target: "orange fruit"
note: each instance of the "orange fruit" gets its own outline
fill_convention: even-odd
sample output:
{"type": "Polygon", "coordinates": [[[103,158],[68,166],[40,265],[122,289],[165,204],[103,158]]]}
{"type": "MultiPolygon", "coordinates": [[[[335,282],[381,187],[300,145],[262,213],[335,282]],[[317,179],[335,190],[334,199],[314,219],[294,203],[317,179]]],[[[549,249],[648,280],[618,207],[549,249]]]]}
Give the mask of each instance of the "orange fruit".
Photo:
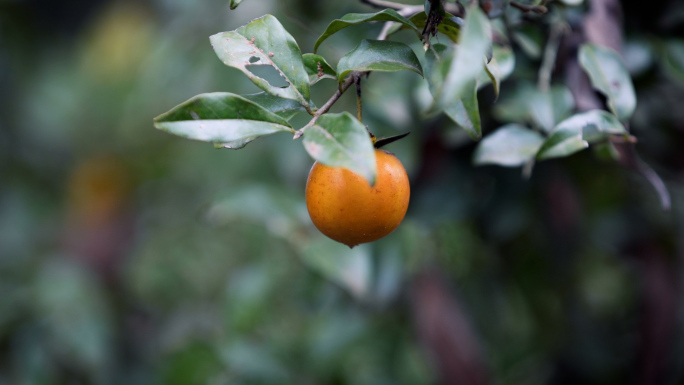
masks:
{"type": "Polygon", "coordinates": [[[409,204],[410,188],[408,177],[405,169],[397,157],[387,151],[375,149],[377,172],[376,183],[372,187],[362,176],[343,168],[331,167],[315,162],[310,172],[306,186],[306,200],[308,212],[315,226],[324,234],[334,240],[352,247],[362,243],[372,242],[389,234],[398,227],[405,215],[409,204]]]}

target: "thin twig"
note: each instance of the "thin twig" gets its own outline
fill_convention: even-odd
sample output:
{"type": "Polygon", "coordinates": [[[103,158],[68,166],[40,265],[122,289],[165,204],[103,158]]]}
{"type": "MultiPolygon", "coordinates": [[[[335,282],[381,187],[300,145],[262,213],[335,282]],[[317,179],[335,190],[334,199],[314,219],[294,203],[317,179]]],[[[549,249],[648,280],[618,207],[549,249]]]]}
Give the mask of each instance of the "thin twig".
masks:
{"type": "MultiPolygon", "coordinates": [[[[377,8],[389,8],[397,11],[401,11],[407,8],[414,8],[419,7],[419,10],[424,10],[423,6],[414,6],[387,1],[381,0],[360,0],[364,3],[377,8]]],[[[444,4],[445,11],[455,16],[462,17],[465,15],[465,10],[462,6],[449,3],[444,4]]]]}
{"type": "Polygon", "coordinates": [[[545,6],[541,5],[535,6],[523,4],[515,1],[510,1],[510,5],[521,10],[525,12],[535,12],[541,14],[545,14],[548,12],[548,8],[545,6]]]}
{"type": "MultiPolygon", "coordinates": [[[[424,10],[424,6],[407,6],[397,12],[402,16],[409,18],[409,17],[414,15],[424,10]]],[[[386,39],[391,28],[395,23],[390,21],[384,23],[383,28],[377,39],[378,40],[384,40],[386,39]]]]}
{"type": "Polygon", "coordinates": [[[356,89],[357,97],[357,118],[361,123],[362,121],[362,108],[361,87],[361,76],[356,75],[355,80],[356,89]]]}
{"type": "MultiPolygon", "coordinates": [[[[352,73],[330,99],[321,107],[315,112],[311,120],[303,127],[295,132],[293,139],[295,140],[300,138],[308,127],[315,125],[319,117],[325,113],[329,111],[332,106],[341,96],[355,81],[355,75],[356,73],[352,73]]],[[[367,72],[362,72],[357,76],[361,76],[367,72]]]]}
{"type": "Polygon", "coordinates": [[[400,10],[404,8],[406,5],[404,4],[396,3],[388,1],[378,0],[360,0],[364,3],[374,7],[381,8],[388,8],[396,10],[400,10]]]}
{"type": "Polygon", "coordinates": [[[644,176],[650,183],[660,198],[661,206],[664,211],[669,211],[671,207],[671,198],[668,190],[664,182],[654,170],[647,164],[643,161],[637,157],[636,167],[638,172],[644,176]]]}
{"type": "MultiPolygon", "coordinates": [[[[329,111],[330,109],[350,86],[358,82],[357,87],[357,96],[358,118],[361,122],[360,87],[360,81],[363,76],[370,74],[370,70],[363,72],[353,72],[338,89],[329,100],[312,115],[312,119],[306,125],[295,132],[293,139],[296,140],[300,138],[306,129],[316,124],[319,117],[329,111]]],[[[400,4],[379,0],[360,0],[363,2],[375,6],[396,9],[392,6],[400,6],[398,13],[405,17],[413,13],[417,13],[424,8],[421,6],[407,6],[400,4]]],[[[386,22],[377,40],[386,40],[387,34],[392,22],[386,22]]]]}
{"type": "Polygon", "coordinates": [[[560,24],[555,24],[551,26],[550,35],[543,54],[542,63],[541,62],[538,78],[538,89],[543,92],[548,92],[550,88],[551,75],[555,66],[556,58],[561,39],[565,29],[565,26],[560,24]]]}

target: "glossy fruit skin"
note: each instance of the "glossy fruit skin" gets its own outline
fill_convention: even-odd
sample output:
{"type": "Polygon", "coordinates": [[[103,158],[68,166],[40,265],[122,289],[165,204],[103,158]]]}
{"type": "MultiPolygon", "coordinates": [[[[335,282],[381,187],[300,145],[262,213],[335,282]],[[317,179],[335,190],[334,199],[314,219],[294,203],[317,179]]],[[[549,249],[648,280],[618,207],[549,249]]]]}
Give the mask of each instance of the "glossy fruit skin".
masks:
{"type": "Polygon", "coordinates": [[[315,162],[309,174],[306,187],[306,201],[309,214],[315,226],[324,234],[334,240],[352,247],[362,243],[372,242],[386,236],[398,227],[407,212],[410,195],[410,187],[406,170],[396,156],[386,151],[375,149],[377,176],[375,185],[371,187],[364,178],[346,169],[330,167],[315,162]]]}

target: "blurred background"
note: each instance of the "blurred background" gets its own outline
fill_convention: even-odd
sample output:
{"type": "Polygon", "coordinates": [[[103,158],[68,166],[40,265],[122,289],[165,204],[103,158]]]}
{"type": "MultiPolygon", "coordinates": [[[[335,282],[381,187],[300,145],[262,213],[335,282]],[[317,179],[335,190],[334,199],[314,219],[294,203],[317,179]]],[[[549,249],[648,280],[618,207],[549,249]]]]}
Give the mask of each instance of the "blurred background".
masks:
{"type": "MultiPolygon", "coordinates": [[[[299,143],[282,133],[258,140],[239,151],[215,150],[211,144],[188,141],[153,129],[152,118],[197,94],[221,90],[242,94],[260,91],[239,72],[221,64],[209,45],[209,35],[234,29],[267,12],[276,16],[307,53],[330,21],[346,13],[375,11],[359,1],[247,0],[232,12],[226,0],[94,0],[86,2],[42,0],[0,0],[0,384],[680,384],[684,362],[682,271],[684,203],[684,5],[681,1],[623,2],[625,61],[633,76],[639,104],[630,128],[638,140],[637,153],[661,175],[672,197],[672,210],[663,211],[657,194],[643,176],[587,150],[571,157],[537,164],[529,181],[517,169],[472,166],[473,142],[447,118],[421,119],[427,91],[423,80],[414,73],[374,74],[364,83],[364,121],[378,137],[412,131],[412,135],[387,147],[406,165],[413,187],[407,218],[393,234],[377,242],[349,249],[325,238],[311,225],[304,202],[304,186],[312,161],[299,143]]],[[[513,9],[506,11],[510,24],[524,26],[513,45],[517,72],[502,85],[501,101],[495,105],[491,86],[479,94],[485,134],[503,124],[516,109],[516,91],[534,83],[548,23],[513,9]]],[[[380,24],[367,24],[339,32],[318,50],[333,65],[361,39],[378,36],[380,24]]],[[[553,8],[551,13],[581,25],[587,6],[553,8]]],[[[333,81],[323,81],[313,88],[314,102],[321,105],[336,89],[333,81]]],[[[354,96],[348,92],[332,111],[354,111],[354,96]]],[[[420,51],[420,43],[407,31],[395,36],[420,51]]],[[[303,126],[307,116],[297,116],[293,123],[303,126]]],[[[566,82],[557,72],[553,83],[566,82]]]]}

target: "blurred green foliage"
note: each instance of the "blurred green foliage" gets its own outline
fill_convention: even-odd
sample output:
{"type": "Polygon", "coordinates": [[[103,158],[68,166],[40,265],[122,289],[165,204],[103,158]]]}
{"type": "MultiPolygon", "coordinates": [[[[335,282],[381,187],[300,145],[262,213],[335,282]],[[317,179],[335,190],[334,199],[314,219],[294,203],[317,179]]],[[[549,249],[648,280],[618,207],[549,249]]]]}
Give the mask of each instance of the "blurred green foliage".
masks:
{"type": "MultiPolygon", "coordinates": [[[[415,73],[373,74],[364,85],[364,120],[380,138],[411,130],[413,135],[390,146],[408,169],[414,191],[405,223],[385,239],[350,250],[320,235],[310,222],[304,205],[304,185],[312,160],[289,135],[275,134],[238,151],[212,149],[210,145],[180,139],[152,128],[152,118],[197,94],[218,91],[246,94],[260,91],[238,71],[224,66],[212,51],[208,36],[235,28],[266,13],[274,13],[307,53],[330,21],[348,12],[374,12],[359,2],[247,0],[231,12],[229,1],[209,0],[199,3],[180,0],[98,1],[82,6],[0,0],[0,203],[0,384],[435,384],[438,380],[428,352],[417,336],[410,287],[415,273],[436,265],[448,280],[472,327],[493,382],[504,384],[578,383],[593,384],[625,383],[644,349],[641,330],[650,312],[649,275],[671,273],[680,281],[684,210],[683,160],[684,131],[682,41],[674,32],[683,19],[667,9],[658,15],[675,27],[660,30],[638,22],[634,6],[626,3],[626,58],[639,98],[630,131],[639,139],[637,150],[663,177],[672,195],[673,211],[664,213],[645,179],[611,162],[598,161],[590,151],[537,165],[530,180],[523,180],[518,169],[472,166],[474,143],[447,118],[421,119],[428,87],[415,73]],[[665,269],[652,268],[647,256],[664,255],[665,269]]],[[[495,105],[491,86],[479,92],[483,131],[487,133],[521,110],[518,103],[535,79],[545,33],[534,23],[515,32],[516,74],[501,86],[501,101],[495,105]]],[[[318,52],[335,63],[363,39],[377,37],[381,24],[348,28],[328,39],[318,52]]],[[[682,372],[681,316],[678,312],[672,346],[663,360],[673,384],[682,372]]],[[[320,106],[337,87],[327,81],[312,89],[313,100],[320,106]]],[[[348,92],[332,112],[354,111],[356,99],[348,92]]],[[[395,35],[420,50],[409,30],[395,35]]],[[[674,291],[675,301],[663,305],[681,309],[681,293],[674,291]]],[[[542,117],[524,115],[533,124],[544,126],[542,117]]],[[[554,94],[563,101],[567,93],[560,84],[554,94]]],[[[572,10],[568,18],[580,17],[581,10],[572,10]]]]}

